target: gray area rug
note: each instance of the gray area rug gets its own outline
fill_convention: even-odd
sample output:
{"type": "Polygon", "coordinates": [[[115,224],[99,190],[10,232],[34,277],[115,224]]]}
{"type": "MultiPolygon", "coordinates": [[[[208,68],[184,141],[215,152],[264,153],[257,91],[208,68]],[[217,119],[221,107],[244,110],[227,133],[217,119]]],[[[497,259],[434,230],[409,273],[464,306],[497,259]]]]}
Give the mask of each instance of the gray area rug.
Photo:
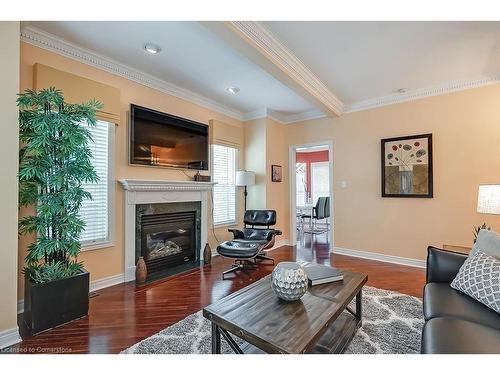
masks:
{"type": "MultiPolygon", "coordinates": [[[[351,342],[346,352],[352,354],[414,354],[420,352],[421,331],[423,326],[422,303],[421,299],[396,292],[364,286],[363,291],[363,324],[351,342]]],[[[123,351],[122,353],[131,354],[207,354],[211,353],[211,329],[210,322],[202,316],[202,311],[198,312],[123,351]]],[[[233,353],[222,337],[222,353],[233,353]]]]}

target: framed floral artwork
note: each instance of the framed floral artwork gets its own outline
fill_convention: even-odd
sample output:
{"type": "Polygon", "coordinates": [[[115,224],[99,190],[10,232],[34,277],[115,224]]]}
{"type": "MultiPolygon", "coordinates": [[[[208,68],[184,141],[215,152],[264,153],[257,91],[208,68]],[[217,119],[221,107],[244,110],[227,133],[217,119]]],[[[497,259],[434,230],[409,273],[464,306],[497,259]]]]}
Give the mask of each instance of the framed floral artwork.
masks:
{"type": "Polygon", "coordinates": [[[271,175],[272,177],[272,182],[282,182],[282,166],[278,165],[272,165],[271,175]]]}
{"type": "Polygon", "coordinates": [[[382,197],[415,198],[433,198],[433,173],[432,150],[432,134],[423,134],[419,135],[384,139],[381,140],[381,149],[382,197]]]}

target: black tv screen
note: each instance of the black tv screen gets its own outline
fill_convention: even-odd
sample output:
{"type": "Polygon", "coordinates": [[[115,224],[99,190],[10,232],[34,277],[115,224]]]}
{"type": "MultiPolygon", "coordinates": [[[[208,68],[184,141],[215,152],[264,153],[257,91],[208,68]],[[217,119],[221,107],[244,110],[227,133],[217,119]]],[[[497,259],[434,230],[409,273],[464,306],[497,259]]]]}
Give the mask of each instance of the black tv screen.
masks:
{"type": "Polygon", "coordinates": [[[130,163],[134,164],[203,170],[208,170],[208,126],[201,123],[131,104],[130,129],[130,163]]]}

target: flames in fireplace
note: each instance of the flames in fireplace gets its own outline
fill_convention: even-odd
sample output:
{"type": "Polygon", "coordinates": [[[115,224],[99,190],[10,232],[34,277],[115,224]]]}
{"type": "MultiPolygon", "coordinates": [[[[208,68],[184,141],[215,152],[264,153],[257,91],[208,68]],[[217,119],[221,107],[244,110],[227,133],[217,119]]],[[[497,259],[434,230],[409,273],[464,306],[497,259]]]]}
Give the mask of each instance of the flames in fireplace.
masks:
{"type": "Polygon", "coordinates": [[[177,237],[187,234],[187,231],[183,229],[177,229],[179,230],[158,232],[152,233],[147,235],[146,242],[147,251],[149,259],[153,259],[166,256],[177,254],[182,252],[182,248],[177,244],[168,238],[177,237]]]}
{"type": "Polygon", "coordinates": [[[172,267],[196,260],[196,211],[181,212],[165,213],[142,215],[141,220],[141,253],[146,263],[148,273],[148,277],[154,277],[156,273],[160,273],[172,267]]]}

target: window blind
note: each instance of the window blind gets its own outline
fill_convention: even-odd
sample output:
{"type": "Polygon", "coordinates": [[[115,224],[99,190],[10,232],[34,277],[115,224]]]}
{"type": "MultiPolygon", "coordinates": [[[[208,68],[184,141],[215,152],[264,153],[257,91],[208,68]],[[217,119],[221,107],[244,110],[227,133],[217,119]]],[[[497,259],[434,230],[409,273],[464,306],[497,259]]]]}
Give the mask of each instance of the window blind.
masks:
{"type": "Polygon", "coordinates": [[[329,190],[330,186],[329,175],[329,162],[315,162],[311,164],[311,184],[313,204],[317,201],[319,197],[324,197],[330,195],[329,190]]]}
{"type": "Polygon", "coordinates": [[[213,181],[217,183],[214,187],[213,192],[213,221],[214,225],[219,225],[232,223],[236,223],[236,188],[235,183],[236,159],[237,149],[233,147],[218,145],[213,145],[213,181]]]}
{"type": "Polygon", "coordinates": [[[83,200],[80,211],[80,217],[85,221],[86,226],[80,238],[82,246],[89,246],[97,243],[109,241],[109,179],[110,167],[109,136],[111,124],[107,122],[98,120],[94,127],[89,127],[93,140],[88,145],[92,153],[92,163],[100,180],[96,183],[83,183],[81,187],[92,194],[92,200],[83,200]]]}
{"type": "Polygon", "coordinates": [[[306,170],[307,166],[306,163],[296,163],[296,206],[304,206],[307,201],[307,191],[306,170]]]}

